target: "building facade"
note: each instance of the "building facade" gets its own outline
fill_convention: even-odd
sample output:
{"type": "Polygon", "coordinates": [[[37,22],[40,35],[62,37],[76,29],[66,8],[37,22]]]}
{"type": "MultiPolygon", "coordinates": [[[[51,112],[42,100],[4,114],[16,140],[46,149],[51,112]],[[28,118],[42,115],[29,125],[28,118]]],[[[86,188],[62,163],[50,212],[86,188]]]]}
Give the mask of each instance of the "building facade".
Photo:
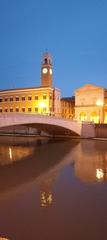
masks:
{"type": "Polygon", "coordinates": [[[59,116],[60,114],[60,90],[52,86],[52,59],[49,53],[44,53],[41,68],[41,85],[40,87],[22,88],[18,89],[2,90],[0,92],[0,113],[7,112],[5,113],[12,112],[17,112],[41,114],[59,116]]]}
{"type": "Polygon", "coordinates": [[[95,123],[107,123],[107,89],[97,86],[91,84],[87,84],[82,87],[78,89],[76,89],[75,94],[75,119],[79,121],[92,121],[95,123]]]}
{"type": "Polygon", "coordinates": [[[61,117],[68,119],[74,119],[75,113],[75,109],[74,111],[75,107],[75,97],[73,96],[74,97],[69,97],[61,98],[61,117]]]}

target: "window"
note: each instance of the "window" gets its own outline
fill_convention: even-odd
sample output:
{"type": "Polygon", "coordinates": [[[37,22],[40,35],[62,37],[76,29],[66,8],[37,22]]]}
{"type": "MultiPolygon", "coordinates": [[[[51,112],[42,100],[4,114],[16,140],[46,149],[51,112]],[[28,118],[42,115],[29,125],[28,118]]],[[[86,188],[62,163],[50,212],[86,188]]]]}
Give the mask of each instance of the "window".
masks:
{"type": "Polygon", "coordinates": [[[13,97],[10,97],[10,101],[13,101],[13,97]]]}
{"type": "Polygon", "coordinates": [[[16,108],[16,112],[19,112],[19,108],[17,106],[16,108]]]}
{"type": "Polygon", "coordinates": [[[8,110],[9,109],[5,108],[5,112],[8,112],[8,110]]]}
{"type": "Polygon", "coordinates": [[[22,99],[22,101],[25,101],[25,96],[23,96],[22,99]]]}
{"type": "Polygon", "coordinates": [[[49,99],[50,97],[50,101],[52,99],[52,95],[50,93],[49,99]]]}
{"type": "Polygon", "coordinates": [[[45,107],[43,107],[43,112],[46,112],[47,108],[45,107]]]}
{"type": "Polygon", "coordinates": [[[32,97],[30,96],[28,96],[28,100],[31,101],[32,99],[32,97]]]}
{"type": "Polygon", "coordinates": [[[35,100],[38,100],[38,95],[36,95],[35,98],[35,100]]]}
{"type": "Polygon", "coordinates": [[[13,112],[13,108],[10,108],[10,112],[13,112]]]}
{"type": "Polygon", "coordinates": [[[0,108],[0,114],[2,112],[2,108],[0,108]]]}
{"type": "Polygon", "coordinates": [[[4,101],[2,100],[4,99],[0,98],[0,102],[4,101]]]}
{"type": "Polygon", "coordinates": [[[8,100],[8,98],[5,98],[4,101],[7,102],[8,100]]]}
{"type": "Polygon", "coordinates": [[[38,107],[35,107],[35,112],[38,112],[38,107]]]}
{"type": "Polygon", "coordinates": [[[19,101],[19,97],[16,97],[16,101],[19,101]]]}
{"type": "Polygon", "coordinates": [[[50,107],[50,112],[52,112],[52,107],[50,107]]]}
{"type": "Polygon", "coordinates": [[[22,107],[22,112],[25,112],[25,107],[22,107]]]}
{"type": "Polygon", "coordinates": [[[44,94],[43,97],[44,101],[47,97],[46,94],[44,94]]]}
{"type": "Polygon", "coordinates": [[[47,58],[44,59],[45,64],[49,63],[47,62],[47,58]]]}
{"type": "Polygon", "coordinates": [[[32,110],[32,108],[30,107],[28,107],[28,112],[31,112],[32,110]]]}

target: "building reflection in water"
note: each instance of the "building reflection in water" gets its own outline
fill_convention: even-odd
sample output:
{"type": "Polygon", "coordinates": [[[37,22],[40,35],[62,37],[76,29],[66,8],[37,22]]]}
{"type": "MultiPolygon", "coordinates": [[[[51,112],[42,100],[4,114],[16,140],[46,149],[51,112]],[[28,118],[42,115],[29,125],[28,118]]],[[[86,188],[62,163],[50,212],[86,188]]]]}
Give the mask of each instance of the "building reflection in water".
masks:
{"type": "Polygon", "coordinates": [[[12,149],[13,148],[9,147],[9,155],[11,161],[12,159],[12,149]]]}
{"type": "Polygon", "coordinates": [[[43,191],[42,193],[41,191],[41,201],[40,199],[41,203],[41,207],[47,207],[51,205],[52,203],[52,193],[51,192],[47,192],[43,191]]]}
{"type": "Polygon", "coordinates": [[[1,142],[0,145],[0,193],[7,192],[15,188],[19,185],[33,181],[35,181],[35,184],[39,185],[40,197],[40,206],[51,206],[53,202],[53,187],[56,180],[56,175],[60,175],[61,171],[64,167],[72,162],[72,150],[78,145],[79,141],[72,141],[72,145],[70,141],[62,141],[48,140],[48,145],[46,139],[43,139],[43,141],[33,138],[34,140],[30,143],[27,142],[27,138],[24,138],[24,141],[15,138],[15,140],[7,141],[6,144],[1,142]]]}
{"type": "Polygon", "coordinates": [[[74,168],[75,174],[78,178],[85,182],[89,182],[91,183],[107,181],[107,151],[106,142],[96,141],[82,140],[81,142],[76,148],[73,153],[74,164],[74,168]]]}
{"type": "Polygon", "coordinates": [[[47,178],[46,178],[39,183],[40,195],[40,203],[41,207],[47,207],[51,205],[52,203],[53,198],[51,188],[52,190],[52,177],[50,178],[51,177],[47,178]]]}
{"type": "Polygon", "coordinates": [[[29,157],[32,153],[34,149],[33,147],[29,147],[29,148],[26,146],[0,146],[0,165],[3,166],[10,164],[12,164],[12,163],[23,159],[24,158],[29,157]]]}
{"type": "Polygon", "coordinates": [[[43,144],[47,143],[48,140],[46,139],[40,139],[30,138],[29,136],[29,139],[24,137],[11,137],[7,136],[9,137],[0,137],[0,166],[3,166],[11,164],[14,162],[21,160],[24,158],[29,157],[30,159],[30,157],[38,146],[43,144]]]}
{"type": "Polygon", "coordinates": [[[9,240],[9,239],[4,237],[0,237],[0,240],[9,240]]]}
{"type": "Polygon", "coordinates": [[[17,142],[10,144],[8,141],[8,144],[0,144],[0,191],[3,192],[7,191],[14,187],[23,183],[26,183],[34,179],[36,184],[39,186],[40,196],[40,203],[41,207],[47,207],[52,205],[55,200],[53,194],[53,188],[55,184],[56,180],[60,175],[63,169],[67,166],[72,166],[75,174],[81,181],[93,183],[107,181],[107,153],[106,142],[101,143],[100,141],[82,140],[77,142],[73,140],[69,141],[55,142],[51,144],[47,144],[43,145],[40,141],[32,141],[29,145],[25,137],[23,143],[17,142]],[[13,167],[8,167],[9,164],[14,164],[13,167]],[[18,162],[15,164],[12,163],[18,162]]]}
{"type": "Polygon", "coordinates": [[[50,174],[49,172],[46,177],[39,182],[38,186],[40,190],[40,206],[43,207],[50,207],[52,204],[54,200],[53,192],[53,188],[59,174],[59,171],[58,173],[55,169],[55,171],[52,171],[54,172],[50,174]]]}
{"type": "Polygon", "coordinates": [[[103,169],[96,169],[96,177],[99,181],[104,179],[104,174],[103,169]]]}

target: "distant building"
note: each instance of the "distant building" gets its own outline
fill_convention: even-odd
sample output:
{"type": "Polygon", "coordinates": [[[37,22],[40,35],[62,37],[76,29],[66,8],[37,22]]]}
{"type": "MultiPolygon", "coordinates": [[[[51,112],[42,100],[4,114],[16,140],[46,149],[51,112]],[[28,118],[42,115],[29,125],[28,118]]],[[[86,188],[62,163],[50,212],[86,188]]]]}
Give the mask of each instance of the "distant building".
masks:
{"type": "Polygon", "coordinates": [[[75,110],[74,112],[75,106],[75,97],[73,96],[74,97],[69,97],[61,98],[61,116],[64,118],[69,119],[73,119],[75,115],[75,110]]]}
{"type": "Polygon", "coordinates": [[[75,90],[75,119],[81,121],[92,121],[96,123],[107,123],[107,89],[97,86],[91,84],[87,84],[75,90]]]}
{"type": "Polygon", "coordinates": [[[42,114],[59,116],[60,114],[60,90],[58,89],[53,87],[52,82],[52,59],[49,53],[44,53],[41,68],[41,86],[39,87],[24,88],[16,89],[1,90],[0,93],[0,113],[7,112],[5,113],[12,112],[29,113],[42,114]]]}

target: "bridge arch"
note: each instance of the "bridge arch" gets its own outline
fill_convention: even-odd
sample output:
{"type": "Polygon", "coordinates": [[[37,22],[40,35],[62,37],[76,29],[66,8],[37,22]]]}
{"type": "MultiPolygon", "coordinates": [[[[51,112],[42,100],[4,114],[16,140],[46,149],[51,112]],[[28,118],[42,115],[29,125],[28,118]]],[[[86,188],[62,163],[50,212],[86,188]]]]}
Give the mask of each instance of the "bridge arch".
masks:
{"type": "Polygon", "coordinates": [[[77,135],[81,135],[81,129],[82,123],[80,122],[68,120],[62,118],[49,116],[39,115],[34,114],[18,113],[1,113],[0,116],[0,127],[5,127],[23,125],[27,125],[39,129],[48,133],[52,134],[77,135]]]}

